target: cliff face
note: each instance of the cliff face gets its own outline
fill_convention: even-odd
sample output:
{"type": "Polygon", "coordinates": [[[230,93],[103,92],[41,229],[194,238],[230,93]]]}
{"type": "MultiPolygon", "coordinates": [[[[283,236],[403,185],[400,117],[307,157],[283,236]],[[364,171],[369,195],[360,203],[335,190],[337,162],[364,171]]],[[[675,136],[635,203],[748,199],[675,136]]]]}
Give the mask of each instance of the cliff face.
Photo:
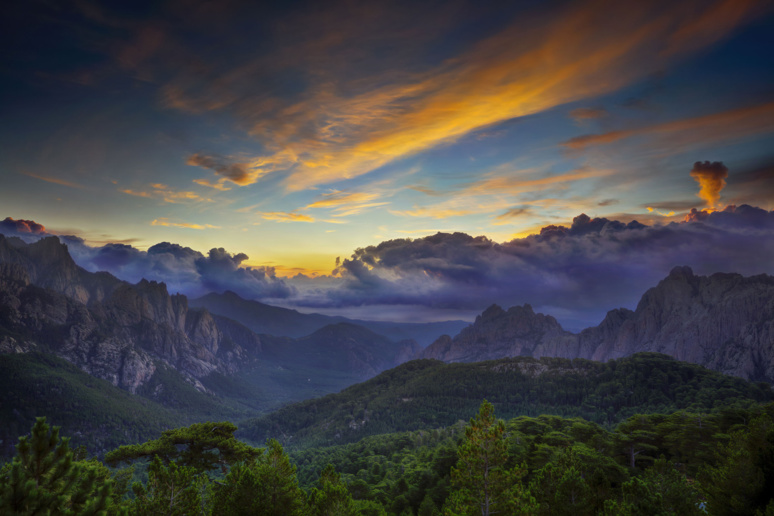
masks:
{"type": "Polygon", "coordinates": [[[745,277],[738,274],[715,274],[709,277],[695,276],[688,267],[677,267],[655,287],[644,294],[635,312],[618,322],[618,330],[609,338],[599,338],[601,326],[583,331],[588,336],[595,336],[601,343],[590,357],[595,360],[607,360],[642,351],[655,351],[673,356],[678,359],[699,364],[729,374],[755,380],[774,381],[774,277],[764,275],[745,277]]]}
{"type": "Polygon", "coordinates": [[[186,296],[169,294],[165,284],[143,280],[133,286],[106,273],[91,273],[74,264],[65,246],[55,238],[45,238],[33,244],[0,235],[0,353],[21,353],[36,349],[57,354],[91,374],[133,392],[148,382],[161,362],[173,367],[197,388],[204,390],[201,379],[214,372],[231,374],[262,361],[306,365],[312,370],[338,371],[363,380],[410,358],[420,349],[413,339],[396,343],[359,325],[343,323],[327,326],[299,339],[280,339],[257,335],[247,327],[229,318],[212,314],[204,308],[190,309],[186,296]]]}
{"type": "Polygon", "coordinates": [[[38,349],[54,352],[93,375],[133,392],[155,373],[154,360],[160,360],[174,367],[199,388],[204,389],[197,380],[214,371],[233,372],[240,366],[255,360],[255,352],[260,350],[260,341],[257,336],[242,339],[249,343],[250,350],[245,350],[219,329],[213,317],[205,310],[189,311],[186,296],[170,296],[164,284],[144,281],[132,286],[104,273],[92,274],[78,267],[69,256],[66,246],[51,237],[29,245],[0,236],[0,343],[0,352],[21,352],[38,349]]]}
{"type": "Polygon", "coordinates": [[[659,352],[729,374],[749,379],[774,382],[774,278],[764,275],[745,278],[737,274],[715,274],[708,277],[696,276],[688,267],[677,267],[655,287],[646,292],[634,312],[624,309],[612,310],[598,326],[586,329],[577,335],[565,332],[553,318],[534,313],[529,305],[503,310],[497,306],[489,307],[473,324],[454,337],[443,336],[419,355],[424,358],[466,362],[516,356],[583,358],[605,361],[643,351],[659,352]]]}
{"type": "Polygon", "coordinates": [[[491,306],[476,318],[474,324],[464,329],[455,337],[443,336],[419,354],[421,358],[432,358],[451,362],[455,361],[470,362],[514,356],[567,356],[575,353],[577,339],[574,335],[563,330],[559,324],[553,317],[535,313],[529,304],[519,307],[511,307],[506,311],[496,305],[491,306]]]}

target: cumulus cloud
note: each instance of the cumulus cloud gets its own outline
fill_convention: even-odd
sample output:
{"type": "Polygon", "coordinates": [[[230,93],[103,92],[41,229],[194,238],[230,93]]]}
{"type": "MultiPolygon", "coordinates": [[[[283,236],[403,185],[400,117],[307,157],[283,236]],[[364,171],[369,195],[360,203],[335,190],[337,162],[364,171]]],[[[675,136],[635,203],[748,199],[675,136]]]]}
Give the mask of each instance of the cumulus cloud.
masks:
{"type": "Polygon", "coordinates": [[[42,235],[46,234],[46,230],[44,226],[35,222],[36,221],[21,219],[14,219],[11,217],[6,217],[4,220],[0,221],[0,232],[9,236],[16,236],[25,237],[37,235],[42,235]]]}
{"type": "Polygon", "coordinates": [[[705,212],[687,222],[648,226],[635,221],[629,223],[580,215],[569,226],[557,225],[546,226],[537,234],[503,243],[461,233],[442,233],[419,239],[397,239],[358,249],[333,271],[343,280],[340,285],[308,296],[302,302],[308,306],[418,305],[440,309],[481,310],[493,302],[506,306],[529,303],[545,313],[554,314],[571,329],[599,323],[607,310],[620,307],[634,308],[641,295],[678,265],[688,265],[701,275],[722,271],[747,274],[774,273],[770,257],[774,252],[774,212],[743,205],[716,212],[705,212]]]}
{"type": "Polygon", "coordinates": [[[715,209],[720,199],[720,192],[727,185],[725,180],[728,176],[728,169],[722,162],[696,161],[690,174],[700,186],[700,190],[697,196],[706,202],[707,206],[711,209],[715,209]]]}
{"type": "MultiPolygon", "coordinates": [[[[187,159],[186,164],[211,170],[225,179],[240,186],[245,186],[255,183],[258,179],[269,171],[260,169],[260,163],[237,162],[234,158],[216,155],[194,154],[187,159]]],[[[223,187],[213,186],[220,183],[208,183],[205,185],[221,189],[223,187]]]]}
{"type": "MultiPolygon", "coordinates": [[[[89,245],[84,239],[73,235],[56,235],[67,246],[71,255],[78,265],[92,272],[106,271],[125,281],[137,284],[142,278],[166,283],[170,292],[178,292],[195,298],[210,292],[220,292],[230,290],[248,299],[287,298],[295,295],[296,289],[277,276],[274,267],[242,265],[249,257],[244,253],[230,253],[222,248],[213,248],[205,255],[196,250],[173,243],[163,242],[155,245],[144,251],[124,243],[110,243],[100,246],[89,245]]],[[[0,222],[0,233],[10,236],[18,236],[29,242],[50,235],[42,224],[32,221],[8,217],[0,222]]]]}
{"type": "Polygon", "coordinates": [[[63,239],[77,263],[90,271],[105,270],[124,280],[134,283],[144,279],[166,282],[170,292],[179,292],[194,298],[210,292],[220,292],[231,290],[248,299],[265,298],[287,298],[296,291],[282,279],[277,277],[272,267],[249,267],[241,264],[249,258],[243,253],[232,254],[221,248],[211,249],[206,256],[198,251],[174,243],[164,242],[154,245],[145,252],[127,244],[109,244],[99,247],[90,247],[81,240],[77,239],[63,239]]]}
{"type": "MultiPolygon", "coordinates": [[[[458,233],[440,233],[422,238],[395,239],[355,250],[349,257],[338,261],[332,275],[319,278],[300,276],[293,279],[278,278],[273,267],[246,267],[247,255],[214,248],[205,254],[177,244],[162,241],[145,251],[120,242],[93,248],[77,237],[61,237],[78,263],[91,271],[104,270],[133,283],[143,278],[167,282],[170,291],[196,296],[212,291],[231,290],[246,298],[283,298],[283,306],[341,312],[391,309],[394,314],[410,306],[413,314],[478,313],[494,302],[506,307],[530,302],[537,311],[554,315],[568,329],[578,329],[599,323],[608,310],[620,307],[634,308],[643,293],[666,276],[674,266],[689,265],[696,273],[735,272],[747,275],[765,273],[774,274],[774,212],[743,204],[718,210],[692,210],[684,221],[652,225],[579,215],[569,224],[547,225],[534,234],[500,243],[485,237],[458,233]]],[[[43,227],[31,221],[5,220],[0,223],[2,233],[45,235],[43,227]]]]}

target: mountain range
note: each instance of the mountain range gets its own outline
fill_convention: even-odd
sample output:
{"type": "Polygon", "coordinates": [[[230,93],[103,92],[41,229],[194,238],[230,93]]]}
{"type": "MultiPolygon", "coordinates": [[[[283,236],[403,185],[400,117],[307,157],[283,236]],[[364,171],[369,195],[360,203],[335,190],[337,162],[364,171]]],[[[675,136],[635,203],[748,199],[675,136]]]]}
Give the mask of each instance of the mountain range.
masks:
{"type": "Polygon", "coordinates": [[[553,317],[534,312],[530,305],[511,307],[507,311],[494,304],[476,318],[475,322],[453,337],[444,335],[418,354],[419,358],[433,358],[448,362],[472,362],[514,356],[582,358],[601,361],[624,357],[639,352],[658,352],[728,374],[751,380],[774,383],[774,277],[763,275],[744,277],[738,274],[719,273],[708,276],[697,276],[687,267],[675,267],[665,279],[645,293],[634,311],[623,308],[610,311],[600,324],[576,334],[565,331],[553,317]]]}
{"type": "Polygon", "coordinates": [[[55,237],[44,238],[32,244],[0,235],[0,353],[48,352],[62,357],[85,371],[133,393],[146,392],[149,384],[155,385],[152,395],[163,402],[166,398],[164,383],[157,380],[160,375],[176,374],[201,393],[225,389],[222,377],[238,378],[245,398],[253,408],[262,402],[277,403],[338,390],[347,385],[374,375],[413,356],[421,348],[411,339],[396,343],[361,326],[343,322],[320,327],[304,338],[259,335],[237,321],[210,313],[206,308],[190,308],[186,296],[168,294],[165,284],[144,280],[132,285],[105,272],[91,273],[77,266],[62,243],[55,237]],[[286,391],[282,396],[262,392],[270,389],[265,372],[280,370],[287,379],[278,386],[286,391]],[[302,377],[305,384],[303,389],[293,389],[302,377]]]}
{"type": "Polygon", "coordinates": [[[774,382],[774,278],[766,275],[746,277],[736,274],[695,275],[686,267],[676,267],[664,280],[644,294],[636,310],[613,309],[599,325],[576,334],[564,330],[552,316],[535,313],[529,305],[504,309],[493,304],[465,328],[461,321],[412,325],[350,320],[294,311],[240,298],[232,292],[208,295],[191,302],[183,295],[170,295],[163,283],[143,280],[133,285],[104,272],[91,273],[76,265],[65,246],[54,236],[31,243],[0,235],[0,353],[42,352],[57,355],[86,372],[123,389],[171,406],[195,408],[197,395],[217,396],[249,411],[264,411],[287,403],[338,391],[413,358],[430,358],[448,362],[472,362],[518,356],[578,358],[605,361],[645,351],[658,352],[750,380],[774,382]],[[431,331],[448,331],[424,349],[411,335],[427,342],[431,331]]]}

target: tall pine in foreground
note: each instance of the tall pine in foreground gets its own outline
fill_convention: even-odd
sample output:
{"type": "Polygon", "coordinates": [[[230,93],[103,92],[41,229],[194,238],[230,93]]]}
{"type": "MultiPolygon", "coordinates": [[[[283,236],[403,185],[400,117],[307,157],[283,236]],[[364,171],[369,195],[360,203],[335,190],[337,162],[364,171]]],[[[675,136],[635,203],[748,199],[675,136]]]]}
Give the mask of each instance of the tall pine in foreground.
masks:
{"type": "Polygon", "coordinates": [[[59,427],[49,427],[44,418],[38,418],[32,429],[30,436],[21,437],[16,447],[17,453],[12,462],[0,469],[0,514],[17,515],[49,514],[64,515],[94,515],[123,514],[123,510],[114,504],[112,495],[113,481],[104,477],[96,466],[87,462],[76,462],[67,438],[59,439],[59,427]]]}
{"type": "Polygon", "coordinates": [[[508,456],[504,422],[496,419],[493,405],[484,399],[477,416],[465,428],[465,439],[458,449],[458,461],[451,474],[453,490],[444,508],[444,516],[504,515],[533,514],[537,508],[537,503],[525,490],[522,483],[524,468],[505,469],[508,456]]]}

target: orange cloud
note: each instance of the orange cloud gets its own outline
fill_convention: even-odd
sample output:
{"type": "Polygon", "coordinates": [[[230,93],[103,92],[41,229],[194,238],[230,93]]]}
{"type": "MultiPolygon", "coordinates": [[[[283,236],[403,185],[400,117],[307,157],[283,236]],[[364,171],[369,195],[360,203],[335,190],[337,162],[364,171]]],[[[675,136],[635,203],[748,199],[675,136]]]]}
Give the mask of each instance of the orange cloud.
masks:
{"type": "Polygon", "coordinates": [[[590,146],[607,144],[635,136],[650,135],[667,137],[669,144],[677,147],[698,142],[712,143],[718,141],[730,140],[750,135],[774,131],[774,101],[764,104],[735,109],[717,113],[638,128],[577,137],[562,143],[567,148],[573,150],[582,150],[590,146]]]}
{"type": "Polygon", "coordinates": [[[280,222],[315,222],[314,218],[306,215],[295,212],[264,212],[260,214],[264,219],[269,220],[280,222]]]}
{"type": "Polygon", "coordinates": [[[674,62],[678,58],[722,38],[748,18],[755,6],[752,1],[723,0],[707,7],[705,2],[690,1],[665,3],[591,1],[564,11],[551,23],[536,24],[520,20],[466,52],[428,72],[414,75],[404,74],[401,80],[354,95],[342,93],[330,82],[315,85],[312,95],[289,105],[276,98],[250,99],[233,104],[238,114],[252,123],[251,134],[260,139],[272,152],[251,162],[255,174],[249,180],[256,180],[265,170],[255,163],[262,160],[273,169],[290,169],[286,189],[296,191],[363,175],[390,162],[457,139],[469,133],[506,120],[540,112],[556,106],[616,90],[674,62]]]}
{"type": "Polygon", "coordinates": [[[690,174],[700,186],[700,192],[696,195],[705,201],[710,210],[714,210],[719,203],[720,195],[720,191],[727,185],[725,180],[728,176],[728,168],[721,162],[706,162],[696,162],[693,167],[690,174]]]}
{"type": "Polygon", "coordinates": [[[308,205],[307,208],[337,207],[337,206],[346,205],[366,203],[379,197],[379,194],[375,193],[357,192],[345,192],[336,190],[331,192],[322,194],[319,200],[308,205]]]}
{"type": "Polygon", "coordinates": [[[151,221],[150,225],[155,226],[177,227],[182,228],[202,230],[205,229],[219,229],[221,226],[217,226],[208,224],[199,225],[201,224],[181,223],[177,223],[171,222],[166,218],[158,218],[151,221]]]}
{"type": "Polygon", "coordinates": [[[224,184],[222,180],[218,182],[212,182],[206,179],[194,179],[193,182],[200,185],[215,189],[222,191],[227,191],[231,189],[224,184]]]}
{"type": "Polygon", "coordinates": [[[142,190],[122,189],[118,190],[126,194],[139,197],[160,199],[165,202],[174,204],[188,201],[195,202],[213,202],[212,199],[203,197],[196,193],[191,191],[177,191],[170,188],[166,185],[158,183],[148,185],[151,187],[151,191],[142,190]]]}
{"type": "Polygon", "coordinates": [[[23,172],[24,175],[47,182],[60,185],[78,189],[84,189],[85,187],[81,185],[68,181],[57,178],[39,175],[31,172],[23,172]]]}
{"type": "Polygon", "coordinates": [[[335,190],[331,192],[322,194],[318,200],[308,205],[304,208],[333,208],[333,217],[343,217],[358,214],[370,208],[387,205],[390,202],[368,202],[381,197],[382,193],[373,192],[369,193],[365,192],[347,192],[335,190]]]}

